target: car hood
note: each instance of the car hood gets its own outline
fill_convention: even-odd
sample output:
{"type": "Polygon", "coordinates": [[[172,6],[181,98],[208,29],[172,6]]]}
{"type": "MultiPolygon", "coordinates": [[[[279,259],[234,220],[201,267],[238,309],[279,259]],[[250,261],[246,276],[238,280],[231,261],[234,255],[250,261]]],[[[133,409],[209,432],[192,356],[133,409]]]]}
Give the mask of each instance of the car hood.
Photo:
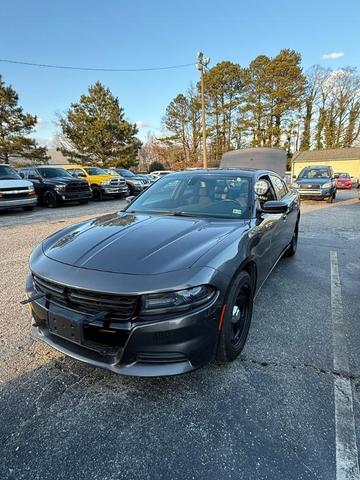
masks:
{"type": "Polygon", "coordinates": [[[248,223],[241,221],[208,220],[185,217],[154,216],[150,215],[121,212],[96,218],[68,228],[53,235],[43,242],[43,251],[46,256],[54,260],[76,267],[117,273],[140,274],[157,274],[189,268],[203,255],[213,248],[221,248],[221,244],[227,236],[239,229],[238,239],[248,223]]]}
{"type": "Polygon", "coordinates": [[[66,177],[55,177],[51,178],[48,178],[44,179],[44,183],[48,184],[59,185],[70,185],[68,184],[75,185],[83,185],[88,183],[84,180],[80,180],[66,177]]]}
{"type": "Polygon", "coordinates": [[[304,184],[309,185],[307,184],[316,185],[322,185],[326,183],[328,183],[332,181],[331,178],[324,178],[302,179],[303,178],[299,179],[299,177],[296,181],[299,185],[304,184]]]}
{"type": "Polygon", "coordinates": [[[20,179],[10,179],[2,180],[0,177],[0,189],[4,188],[8,189],[9,188],[26,188],[30,187],[34,188],[32,182],[20,179]]]}

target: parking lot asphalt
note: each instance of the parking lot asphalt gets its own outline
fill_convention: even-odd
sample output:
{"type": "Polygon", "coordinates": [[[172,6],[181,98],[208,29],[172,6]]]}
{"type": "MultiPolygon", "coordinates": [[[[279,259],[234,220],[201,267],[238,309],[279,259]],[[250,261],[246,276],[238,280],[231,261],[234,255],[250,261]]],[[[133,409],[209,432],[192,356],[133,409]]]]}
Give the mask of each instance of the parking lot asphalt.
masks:
{"type": "Polygon", "coordinates": [[[2,326],[0,330],[0,479],[101,479],[185,479],[298,480],[306,479],[339,480],[359,480],[357,455],[360,447],[360,204],[355,191],[339,192],[333,205],[322,202],[303,202],[298,251],[295,257],[281,260],[257,298],[248,342],[240,358],[226,367],[213,364],[191,374],[178,377],[144,379],[121,377],[74,361],[32,340],[29,334],[29,309],[20,306],[30,251],[41,239],[58,229],[83,218],[119,208],[116,201],[82,207],[67,207],[54,211],[38,210],[31,214],[8,214],[0,216],[0,237],[1,241],[0,312],[2,326]]]}

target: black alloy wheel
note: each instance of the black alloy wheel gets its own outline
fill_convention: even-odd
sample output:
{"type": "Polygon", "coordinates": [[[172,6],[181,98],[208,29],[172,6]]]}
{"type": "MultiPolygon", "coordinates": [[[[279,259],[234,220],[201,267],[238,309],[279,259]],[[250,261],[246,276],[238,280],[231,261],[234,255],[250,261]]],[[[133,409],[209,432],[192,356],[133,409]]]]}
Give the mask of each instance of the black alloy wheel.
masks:
{"type": "Polygon", "coordinates": [[[103,195],[101,189],[97,186],[92,186],[93,197],[93,201],[97,202],[102,200],[103,199],[103,195]]]}
{"type": "Polygon", "coordinates": [[[297,221],[296,226],[293,235],[292,239],[284,255],[287,256],[294,256],[297,250],[298,238],[298,223],[297,221]]]}
{"type": "Polygon", "coordinates": [[[44,197],[44,205],[49,208],[55,208],[58,206],[59,202],[57,196],[55,192],[51,190],[49,190],[45,192],[44,197]]]}
{"type": "Polygon", "coordinates": [[[248,272],[242,271],[235,280],[232,285],[229,292],[223,324],[220,334],[216,358],[221,362],[228,362],[236,359],[243,349],[245,345],[249,330],[252,316],[253,298],[253,283],[248,272]]]}

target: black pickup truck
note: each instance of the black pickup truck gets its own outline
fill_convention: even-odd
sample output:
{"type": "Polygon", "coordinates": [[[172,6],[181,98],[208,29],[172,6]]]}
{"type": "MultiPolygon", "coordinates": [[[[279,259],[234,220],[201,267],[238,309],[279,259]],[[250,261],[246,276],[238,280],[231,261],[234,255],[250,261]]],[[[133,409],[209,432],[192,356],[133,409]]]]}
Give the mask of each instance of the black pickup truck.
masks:
{"type": "Polygon", "coordinates": [[[92,193],[91,189],[86,181],[80,179],[76,179],[64,169],[59,167],[41,166],[37,167],[28,167],[18,169],[19,173],[22,178],[29,180],[33,183],[40,204],[42,204],[50,208],[56,208],[60,203],[77,202],[81,204],[87,203],[92,197],[92,193]]]}

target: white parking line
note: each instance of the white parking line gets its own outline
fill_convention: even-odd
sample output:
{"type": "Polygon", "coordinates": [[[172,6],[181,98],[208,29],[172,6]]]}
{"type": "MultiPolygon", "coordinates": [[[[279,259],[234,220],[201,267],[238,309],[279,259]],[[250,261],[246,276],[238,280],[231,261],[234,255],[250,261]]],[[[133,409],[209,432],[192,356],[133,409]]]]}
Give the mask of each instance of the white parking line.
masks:
{"type": "Polygon", "coordinates": [[[345,377],[349,372],[349,366],[346,339],[343,322],[343,312],[340,280],[338,266],[337,253],[331,250],[330,255],[331,277],[331,305],[333,337],[333,360],[334,370],[342,372],[345,376],[341,377],[335,376],[334,385],[335,411],[336,447],[336,480],[360,480],[357,444],[356,439],[355,421],[353,407],[353,401],[352,388],[350,379],[345,377]]]}

